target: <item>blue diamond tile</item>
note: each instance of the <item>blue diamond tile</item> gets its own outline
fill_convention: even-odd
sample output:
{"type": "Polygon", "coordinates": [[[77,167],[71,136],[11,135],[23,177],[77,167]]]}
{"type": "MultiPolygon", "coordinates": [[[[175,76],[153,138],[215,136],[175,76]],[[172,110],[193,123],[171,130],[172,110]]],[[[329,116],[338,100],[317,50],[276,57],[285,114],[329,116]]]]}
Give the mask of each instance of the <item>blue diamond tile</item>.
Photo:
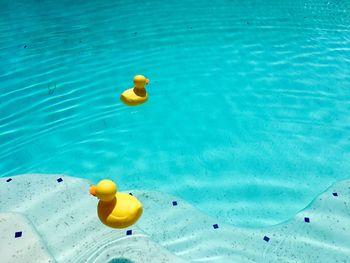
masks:
{"type": "Polygon", "coordinates": [[[5,181],[8,182],[12,181],[12,178],[10,178],[5,181]]]}
{"type": "Polygon", "coordinates": [[[177,201],[174,201],[172,202],[173,206],[177,206],[177,201]]]}
{"type": "Polygon", "coordinates": [[[269,242],[270,238],[266,236],[264,236],[263,240],[267,242],[269,242]]]}
{"type": "Polygon", "coordinates": [[[59,183],[63,181],[63,179],[62,178],[58,178],[57,181],[59,183]]]}
{"type": "Polygon", "coordinates": [[[333,196],[337,196],[339,195],[335,192],[334,191],[333,196]]]}
{"type": "Polygon", "coordinates": [[[132,230],[127,230],[126,233],[126,235],[132,235],[132,230]]]}
{"type": "Polygon", "coordinates": [[[304,220],[307,224],[308,223],[310,222],[310,219],[307,217],[305,217],[304,220]]]}
{"type": "Polygon", "coordinates": [[[15,232],[15,238],[18,238],[22,236],[22,232],[20,230],[19,232],[15,232]]]}
{"type": "Polygon", "coordinates": [[[219,228],[218,224],[213,224],[213,228],[215,229],[219,228]]]}

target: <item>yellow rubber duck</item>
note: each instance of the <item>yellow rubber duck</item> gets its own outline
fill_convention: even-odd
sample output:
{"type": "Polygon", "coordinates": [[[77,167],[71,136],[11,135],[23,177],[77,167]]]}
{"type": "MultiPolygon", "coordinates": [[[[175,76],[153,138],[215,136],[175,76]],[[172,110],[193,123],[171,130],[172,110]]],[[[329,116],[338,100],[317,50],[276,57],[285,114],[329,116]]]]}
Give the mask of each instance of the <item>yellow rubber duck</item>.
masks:
{"type": "Polygon", "coordinates": [[[117,186],[113,181],[109,180],[101,180],[95,187],[94,185],[90,187],[90,194],[97,197],[101,201],[99,201],[97,210],[98,212],[98,216],[102,223],[110,227],[115,228],[124,228],[128,227],[132,225],[139,219],[141,215],[143,210],[142,205],[135,197],[129,194],[125,193],[117,193],[117,186]]]}
{"type": "Polygon", "coordinates": [[[149,83],[149,79],[148,79],[142,75],[138,75],[134,77],[134,87],[126,90],[121,94],[120,98],[122,102],[129,106],[135,106],[146,102],[148,98],[148,94],[147,93],[145,87],[149,83]]]}

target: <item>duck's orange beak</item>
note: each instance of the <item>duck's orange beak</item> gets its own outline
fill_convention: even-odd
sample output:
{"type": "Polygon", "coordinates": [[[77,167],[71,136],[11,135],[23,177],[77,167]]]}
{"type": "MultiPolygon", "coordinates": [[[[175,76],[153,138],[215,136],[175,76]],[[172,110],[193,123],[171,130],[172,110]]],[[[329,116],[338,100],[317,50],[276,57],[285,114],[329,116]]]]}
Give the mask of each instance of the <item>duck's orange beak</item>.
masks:
{"type": "Polygon", "coordinates": [[[146,85],[149,84],[150,80],[148,79],[146,79],[146,85]]]}
{"type": "Polygon", "coordinates": [[[96,187],[97,186],[93,185],[91,187],[90,185],[89,193],[94,196],[96,196],[96,187]]]}

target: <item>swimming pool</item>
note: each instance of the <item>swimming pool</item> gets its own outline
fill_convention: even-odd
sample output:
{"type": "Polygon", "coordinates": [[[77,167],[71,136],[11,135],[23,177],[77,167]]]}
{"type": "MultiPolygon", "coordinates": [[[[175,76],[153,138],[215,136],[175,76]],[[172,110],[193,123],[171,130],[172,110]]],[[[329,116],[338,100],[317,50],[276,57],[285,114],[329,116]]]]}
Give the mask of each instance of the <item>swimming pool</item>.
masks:
{"type": "Polygon", "coordinates": [[[291,218],[334,182],[348,177],[350,144],[349,130],[350,94],[349,1],[261,1],[193,1],[127,1],[17,1],[1,1],[0,16],[0,84],[0,175],[7,176],[29,173],[60,173],[88,179],[94,182],[106,177],[114,179],[121,189],[156,190],[182,198],[206,214],[236,226],[253,227],[273,225],[291,218]],[[119,101],[120,92],[132,86],[132,76],[142,73],[150,79],[149,100],[144,106],[128,108],[119,101]]]}

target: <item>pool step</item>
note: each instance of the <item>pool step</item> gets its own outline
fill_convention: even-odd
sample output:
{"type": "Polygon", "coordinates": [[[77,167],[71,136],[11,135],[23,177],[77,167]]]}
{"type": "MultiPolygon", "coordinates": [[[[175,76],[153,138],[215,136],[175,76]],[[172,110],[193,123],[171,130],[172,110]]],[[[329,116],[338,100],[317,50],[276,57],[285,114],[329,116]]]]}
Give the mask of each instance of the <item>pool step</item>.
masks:
{"type": "Polygon", "coordinates": [[[31,224],[23,215],[14,213],[0,213],[0,248],[1,262],[11,262],[32,263],[34,258],[39,262],[54,263],[55,261],[53,257],[49,254],[46,248],[44,243],[31,224]]]}
{"type": "Polygon", "coordinates": [[[336,183],[315,199],[311,204],[288,221],[274,226],[259,228],[239,228],[224,223],[219,219],[214,219],[182,200],[176,197],[157,192],[134,191],[145,207],[144,217],[138,222],[138,227],[144,232],[150,235],[152,239],[177,255],[192,261],[225,262],[327,262],[348,262],[350,253],[350,235],[348,235],[350,228],[350,179],[336,183]],[[176,200],[176,207],[172,204],[176,200]]]}
{"type": "Polygon", "coordinates": [[[106,262],[119,259],[128,259],[136,263],[148,258],[150,262],[181,262],[181,259],[150,240],[148,236],[136,227],[132,227],[132,235],[126,236],[127,229],[121,230],[112,229],[101,224],[97,216],[97,199],[88,194],[89,182],[85,180],[61,175],[25,175],[13,177],[11,181],[7,182],[8,178],[2,179],[0,183],[0,212],[9,211],[24,214],[36,229],[47,248],[57,262],[100,262],[101,257],[106,262]]]}
{"type": "MultiPolygon", "coordinates": [[[[144,213],[136,225],[125,230],[117,230],[106,227],[99,222],[96,212],[97,199],[88,194],[89,182],[85,180],[61,175],[23,175],[10,178],[0,178],[0,213],[13,212],[25,215],[37,232],[47,249],[47,255],[51,255],[58,262],[115,262],[128,260],[134,262],[183,262],[187,261],[226,262],[277,262],[347,262],[350,254],[350,237],[347,233],[350,229],[350,180],[338,182],[328,189],[318,197],[305,209],[289,220],[275,226],[260,228],[239,228],[224,223],[220,220],[209,216],[179,198],[163,193],[137,190],[131,191],[133,195],[140,199],[144,207],[144,213]]],[[[2,240],[13,239],[13,235],[8,234],[2,240]]]]}

